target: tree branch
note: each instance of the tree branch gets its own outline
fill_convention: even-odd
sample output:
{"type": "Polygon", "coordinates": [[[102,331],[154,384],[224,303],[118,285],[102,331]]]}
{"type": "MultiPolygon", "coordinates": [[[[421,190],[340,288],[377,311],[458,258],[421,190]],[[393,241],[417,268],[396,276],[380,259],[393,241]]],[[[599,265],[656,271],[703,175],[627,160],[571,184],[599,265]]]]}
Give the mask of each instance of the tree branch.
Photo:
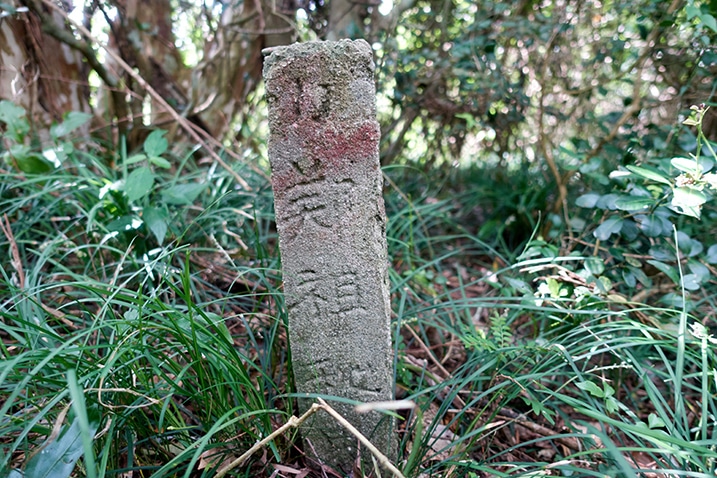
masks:
{"type": "Polygon", "coordinates": [[[47,14],[42,7],[42,3],[44,3],[57,11],[67,20],[67,14],[58,7],[48,2],[39,2],[35,0],[29,0],[25,3],[41,22],[42,31],[81,53],[90,66],[109,87],[117,114],[119,134],[125,134],[130,115],[124,92],[120,90],[120,84],[119,79],[106,69],[98,59],[94,51],[88,43],[77,39],[70,31],[62,28],[52,21],[52,16],[47,14]]]}
{"type": "MultiPolygon", "coordinates": [[[[43,4],[58,12],[81,33],[106,51],[107,55],[111,56],[123,70],[137,82],[187,133],[191,138],[199,143],[217,163],[221,165],[229,174],[231,174],[240,186],[247,191],[251,191],[252,189],[245,180],[224,161],[201,137],[194,125],[181,115],[167,103],[167,101],[152,88],[145,79],[126,63],[123,58],[111,49],[104,45],[97,39],[82,25],[73,20],[61,9],[49,0],[42,0],[43,4]]],[[[33,3],[38,0],[32,0],[33,3]]],[[[45,16],[40,15],[41,18],[45,16]]]]}

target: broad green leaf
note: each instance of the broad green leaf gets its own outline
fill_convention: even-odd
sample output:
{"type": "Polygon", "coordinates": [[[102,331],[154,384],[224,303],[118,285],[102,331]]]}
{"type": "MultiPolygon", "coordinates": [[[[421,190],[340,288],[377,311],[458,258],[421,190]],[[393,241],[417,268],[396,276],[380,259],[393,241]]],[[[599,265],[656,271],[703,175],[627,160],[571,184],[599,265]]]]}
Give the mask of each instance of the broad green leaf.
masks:
{"type": "Polygon", "coordinates": [[[57,167],[68,158],[68,155],[74,152],[74,148],[73,144],[69,141],[65,141],[51,148],[47,149],[43,151],[43,156],[47,159],[54,163],[57,167]]]}
{"type": "Polygon", "coordinates": [[[623,269],[622,272],[622,276],[623,280],[628,287],[633,288],[635,287],[637,282],[636,279],[635,275],[628,269],[623,269]]]}
{"type": "Polygon", "coordinates": [[[144,143],[144,150],[147,156],[151,157],[156,156],[160,156],[166,151],[168,147],[168,143],[164,136],[167,131],[163,130],[155,130],[148,136],[144,143]]]}
{"type": "Polygon", "coordinates": [[[673,248],[658,244],[649,248],[648,253],[654,259],[661,261],[674,261],[677,257],[673,248]]]}
{"type": "Polygon", "coordinates": [[[593,233],[595,237],[603,241],[607,240],[612,234],[619,233],[622,227],[623,223],[623,219],[619,217],[610,217],[603,222],[593,233]]]}
{"type": "Polygon", "coordinates": [[[44,174],[50,172],[55,166],[41,154],[34,152],[30,147],[23,144],[14,144],[10,146],[10,150],[6,152],[2,155],[6,163],[17,168],[24,173],[31,174],[44,174]]]}
{"type": "Polygon", "coordinates": [[[604,396],[606,397],[610,397],[614,395],[615,394],[615,390],[607,381],[603,381],[603,388],[604,396]]]}
{"type": "Polygon", "coordinates": [[[701,220],[701,206],[682,206],[675,204],[671,204],[671,209],[680,214],[687,216],[693,217],[701,220]]]}
{"type": "Polygon", "coordinates": [[[705,259],[707,263],[712,264],[717,264],[717,244],[710,246],[707,251],[705,259]]]}
{"type": "Polygon", "coordinates": [[[7,131],[4,135],[21,144],[22,142],[30,131],[30,124],[25,117],[25,110],[21,107],[14,104],[8,101],[0,101],[0,123],[5,123],[7,127],[7,131]]]}
{"type": "Polygon", "coordinates": [[[44,174],[53,170],[53,164],[45,159],[42,155],[35,153],[29,153],[25,155],[13,156],[14,162],[18,169],[27,174],[44,174]]]}
{"type": "Polygon", "coordinates": [[[629,270],[642,285],[648,288],[652,287],[652,282],[650,278],[646,275],[642,268],[630,267],[629,266],[629,270]]]}
{"type": "Polygon", "coordinates": [[[77,112],[73,111],[68,113],[62,123],[50,127],[50,134],[53,139],[57,139],[68,134],[87,123],[92,117],[91,113],[77,112]]]}
{"type": "Polygon", "coordinates": [[[30,130],[29,124],[25,116],[26,112],[24,108],[20,107],[9,101],[5,100],[0,101],[0,122],[5,123],[7,127],[6,135],[8,136],[17,142],[21,142],[30,130]]]}
{"type": "Polygon", "coordinates": [[[605,403],[605,407],[608,413],[613,413],[617,412],[620,408],[619,403],[613,396],[608,396],[606,399],[605,403]]]}
{"type": "Polygon", "coordinates": [[[528,283],[521,279],[508,277],[509,276],[504,276],[503,279],[509,286],[520,292],[528,294],[528,293],[532,293],[532,289],[528,283]]]}
{"type": "Polygon", "coordinates": [[[629,256],[624,258],[627,263],[631,266],[636,267],[642,267],[642,264],[638,258],[632,257],[629,256]]]}
{"type": "Polygon", "coordinates": [[[189,183],[187,184],[179,184],[162,191],[162,200],[167,204],[174,204],[178,205],[185,204],[190,204],[198,197],[200,193],[206,189],[206,183],[189,183]]]}
{"type": "Polygon", "coordinates": [[[713,15],[706,13],[702,13],[700,16],[701,21],[709,28],[714,32],[717,32],[717,21],[713,15]]]}
{"type": "Polygon", "coordinates": [[[649,428],[653,429],[656,428],[662,428],[666,426],[663,420],[654,413],[650,413],[648,417],[648,424],[649,428]]]}
{"type": "Polygon", "coordinates": [[[707,173],[703,175],[701,179],[707,183],[711,189],[716,190],[717,190],[717,174],[713,173],[707,173]]]}
{"type": "MultiPolygon", "coordinates": [[[[705,173],[712,170],[715,165],[715,159],[717,159],[717,158],[713,158],[706,156],[701,156],[697,159],[702,168],[702,172],[705,173]]],[[[701,179],[704,179],[704,173],[703,176],[701,179]]]]}
{"type": "Polygon", "coordinates": [[[593,208],[596,204],[600,198],[600,195],[596,193],[588,193],[578,197],[576,200],[576,205],[580,207],[587,208],[593,208]]]}
{"type": "Polygon", "coordinates": [[[651,214],[646,216],[637,216],[640,226],[644,234],[649,237],[653,237],[668,236],[672,234],[672,225],[670,221],[659,215],[655,214],[651,214]]]}
{"type": "Polygon", "coordinates": [[[673,190],[673,198],[671,202],[671,206],[675,211],[685,215],[695,217],[699,219],[701,214],[701,207],[707,200],[706,195],[698,189],[688,186],[675,188],[673,190]]]}
{"type": "Polygon", "coordinates": [[[589,381],[583,381],[578,383],[577,381],[576,386],[582,390],[586,391],[595,397],[600,398],[604,398],[605,396],[604,390],[597,385],[593,382],[589,381]]]}
{"type": "Polygon", "coordinates": [[[545,258],[553,258],[558,256],[559,252],[558,248],[552,245],[548,244],[541,240],[533,242],[517,259],[522,260],[538,257],[545,258]]]}
{"type": "Polygon", "coordinates": [[[696,174],[702,174],[702,168],[698,162],[692,159],[680,157],[676,157],[671,160],[672,166],[679,170],[687,173],[696,174]]]}
{"type": "Polygon", "coordinates": [[[699,240],[693,239],[688,235],[682,231],[678,231],[676,240],[680,251],[689,257],[693,257],[703,252],[704,248],[703,244],[699,240]]]}
{"type": "Polygon", "coordinates": [[[111,232],[122,232],[130,230],[136,229],[143,223],[135,217],[130,215],[124,215],[112,221],[106,225],[107,230],[111,232]]]}
{"type": "Polygon", "coordinates": [[[683,276],[681,284],[686,290],[691,291],[695,291],[701,289],[701,283],[699,277],[695,274],[687,274],[683,276]]]}
{"type": "Polygon", "coordinates": [[[569,292],[563,285],[562,283],[557,280],[553,278],[548,278],[546,281],[551,297],[556,299],[567,296],[569,292]]]}
{"type": "MultiPolygon", "coordinates": [[[[25,471],[25,476],[35,478],[66,478],[71,476],[77,461],[83,454],[82,432],[79,418],[75,418],[69,427],[63,425],[60,435],[53,441],[43,448],[41,452],[34,455],[27,464],[25,471]]],[[[90,425],[90,433],[94,436],[100,421],[92,421],[90,425]]]]}
{"type": "Polygon", "coordinates": [[[647,237],[659,237],[662,233],[662,228],[660,223],[655,216],[650,215],[648,216],[642,216],[638,219],[640,228],[647,237]]]}
{"type": "Polygon", "coordinates": [[[648,179],[668,185],[672,185],[668,178],[655,171],[642,167],[629,165],[625,167],[631,172],[635,174],[644,178],[648,179]]]}
{"type": "Polygon", "coordinates": [[[700,262],[693,259],[690,259],[687,264],[689,270],[698,277],[699,281],[702,282],[710,278],[711,274],[710,270],[704,265],[700,262]]]}
{"type": "Polygon", "coordinates": [[[23,144],[14,144],[10,146],[9,151],[5,152],[3,156],[8,164],[12,164],[12,161],[14,157],[24,156],[29,154],[33,151],[30,147],[23,144]]]}
{"type": "Polygon", "coordinates": [[[130,173],[126,181],[124,188],[128,201],[133,202],[145,196],[150,193],[153,187],[155,179],[154,175],[148,167],[140,167],[130,173]]]}
{"type": "Polygon", "coordinates": [[[657,202],[654,198],[645,197],[624,196],[619,198],[615,201],[615,205],[618,210],[629,211],[646,211],[657,202]]]}
{"type": "Polygon", "coordinates": [[[688,186],[683,187],[678,187],[673,189],[674,198],[672,203],[677,202],[681,205],[688,206],[700,206],[707,201],[706,195],[701,190],[688,186]]]}
{"type": "Polygon", "coordinates": [[[604,262],[602,258],[596,257],[590,257],[585,260],[585,268],[594,276],[600,276],[604,272],[605,268],[604,262]]]}
{"type": "Polygon", "coordinates": [[[581,218],[577,217],[571,217],[570,220],[570,225],[573,230],[577,232],[582,232],[585,228],[587,224],[587,221],[581,218]]]}
{"type": "Polygon", "coordinates": [[[679,284],[680,282],[678,273],[674,267],[657,260],[647,260],[647,264],[648,263],[669,277],[675,284],[679,284]]]}
{"type": "Polygon", "coordinates": [[[615,210],[616,208],[615,201],[621,196],[617,194],[611,193],[612,194],[607,194],[600,197],[595,206],[600,209],[604,209],[615,210]]]}
{"type": "Polygon", "coordinates": [[[600,276],[595,284],[601,293],[606,294],[612,290],[613,286],[612,281],[608,277],[604,276],[600,276]]]}
{"type": "Polygon", "coordinates": [[[0,103],[0,121],[9,125],[18,120],[25,117],[26,112],[24,108],[6,100],[2,100],[0,103]]]}
{"type": "Polygon", "coordinates": [[[640,235],[640,231],[638,226],[634,220],[625,218],[620,233],[623,237],[629,241],[633,241],[640,235]]]}
{"type": "Polygon", "coordinates": [[[670,292],[661,297],[659,301],[669,307],[677,309],[681,309],[685,306],[685,301],[684,301],[681,293],[670,292]]]}
{"type": "Polygon", "coordinates": [[[142,217],[145,223],[157,240],[160,245],[162,245],[168,229],[168,214],[165,209],[159,208],[148,207],[143,209],[142,213],[142,217]]]}
{"type": "Polygon", "coordinates": [[[130,165],[138,163],[147,159],[147,155],[140,153],[128,157],[125,161],[125,165],[130,165]]]}
{"type": "Polygon", "coordinates": [[[698,16],[700,16],[701,12],[699,8],[694,5],[688,5],[685,7],[685,11],[687,18],[688,22],[689,21],[698,16]]]}
{"type": "Polygon", "coordinates": [[[168,169],[171,167],[171,163],[165,159],[159,156],[150,156],[148,159],[150,163],[162,168],[168,169]]]}

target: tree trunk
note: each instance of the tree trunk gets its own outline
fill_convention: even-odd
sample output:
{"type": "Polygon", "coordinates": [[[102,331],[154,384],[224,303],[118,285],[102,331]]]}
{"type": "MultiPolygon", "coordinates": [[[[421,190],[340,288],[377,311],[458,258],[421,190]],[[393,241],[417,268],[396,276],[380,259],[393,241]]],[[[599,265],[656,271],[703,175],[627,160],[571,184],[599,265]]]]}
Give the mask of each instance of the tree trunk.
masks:
{"type": "MultiPolygon", "coordinates": [[[[115,0],[114,4],[120,13],[112,28],[111,46],[119,51],[123,59],[131,66],[137,68],[145,80],[180,113],[218,140],[229,132],[231,122],[244,106],[247,98],[259,82],[263,60],[261,50],[266,47],[287,44],[294,39],[295,28],[289,19],[294,17],[296,6],[289,0],[285,3],[285,12],[273,9],[271,1],[264,4],[259,0],[235,1],[225,6],[216,32],[208,35],[203,60],[193,70],[186,66],[177,47],[171,21],[172,13],[169,0],[115,0]]],[[[158,105],[152,104],[151,124],[166,127],[172,120],[158,105]]],[[[143,126],[140,118],[136,118],[132,143],[141,143],[143,126]]],[[[144,92],[136,91],[137,96],[133,101],[143,103],[144,92]]]]}
{"type": "MultiPolygon", "coordinates": [[[[71,111],[90,112],[87,76],[88,71],[79,53],[42,31],[40,18],[30,13],[18,13],[0,20],[0,98],[11,101],[25,108],[34,130],[45,135],[51,122],[60,122],[64,114],[71,111]]],[[[45,11],[48,19],[64,29],[64,21],[58,13],[45,11]]]]}
{"type": "Polygon", "coordinates": [[[263,60],[261,52],[263,48],[292,43],[296,36],[293,21],[296,9],[292,0],[274,1],[248,0],[244,2],[234,2],[225,8],[221,18],[221,25],[214,39],[207,47],[204,60],[193,74],[191,98],[197,113],[208,130],[215,137],[219,137],[228,131],[231,121],[245,104],[248,95],[255,89],[261,78],[263,60]]]}

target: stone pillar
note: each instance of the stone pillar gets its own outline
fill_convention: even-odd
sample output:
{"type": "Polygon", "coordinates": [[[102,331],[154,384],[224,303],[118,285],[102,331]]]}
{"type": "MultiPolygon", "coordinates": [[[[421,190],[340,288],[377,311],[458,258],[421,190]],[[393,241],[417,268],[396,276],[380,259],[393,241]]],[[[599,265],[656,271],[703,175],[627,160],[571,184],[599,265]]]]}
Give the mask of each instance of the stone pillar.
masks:
{"type": "MultiPolygon", "coordinates": [[[[289,316],[289,332],[293,371],[298,392],[341,397],[362,402],[392,400],[393,392],[388,265],[385,232],[385,215],[378,150],[380,131],[375,109],[374,65],[370,46],[364,40],[335,42],[309,42],[271,49],[264,66],[270,130],[268,146],[283,272],[285,298],[289,316]]],[[[324,462],[348,471],[357,457],[357,441],[325,413],[319,412],[301,431],[324,462]]],[[[330,404],[390,457],[394,450],[393,421],[378,412],[358,415],[349,404],[329,400],[330,404]]],[[[314,399],[299,399],[301,411],[307,410],[314,399]]],[[[305,447],[307,454],[312,455],[312,447],[305,447]]],[[[367,458],[368,451],[362,449],[361,456],[367,458]]]]}

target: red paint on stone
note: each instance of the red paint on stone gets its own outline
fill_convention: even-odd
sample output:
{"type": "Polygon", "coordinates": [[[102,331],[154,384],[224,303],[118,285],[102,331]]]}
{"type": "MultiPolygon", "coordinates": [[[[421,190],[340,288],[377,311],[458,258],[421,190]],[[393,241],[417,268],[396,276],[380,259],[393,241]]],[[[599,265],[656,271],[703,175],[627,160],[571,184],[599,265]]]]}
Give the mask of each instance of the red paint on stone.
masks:
{"type": "MultiPolygon", "coordinates": [[[[373,121],[366,121],[357,128],[348,126],[342,129],[326,126],[322,123],[309,119],[303,119],[293,124],[291,137],[286,137],[283,141],[299,143],[296,151],[309,161],[314,161],[318,163],[313,171],[307,175],[303,174],[295,169],[286,169],[282,171],[274,171],[272,175],[272,182],[275,193],[280,196],[282,192],[296,184],[321,177],[335,178],[347,175],[353,176],[356,170],[363,166],[368,170],[376,170],[379,166],[375,159],[380,137],[380,130],[378,124],[373,121]]],[[[302,158],[297,157],[294,161],[298,161],[302,158]]]]}

